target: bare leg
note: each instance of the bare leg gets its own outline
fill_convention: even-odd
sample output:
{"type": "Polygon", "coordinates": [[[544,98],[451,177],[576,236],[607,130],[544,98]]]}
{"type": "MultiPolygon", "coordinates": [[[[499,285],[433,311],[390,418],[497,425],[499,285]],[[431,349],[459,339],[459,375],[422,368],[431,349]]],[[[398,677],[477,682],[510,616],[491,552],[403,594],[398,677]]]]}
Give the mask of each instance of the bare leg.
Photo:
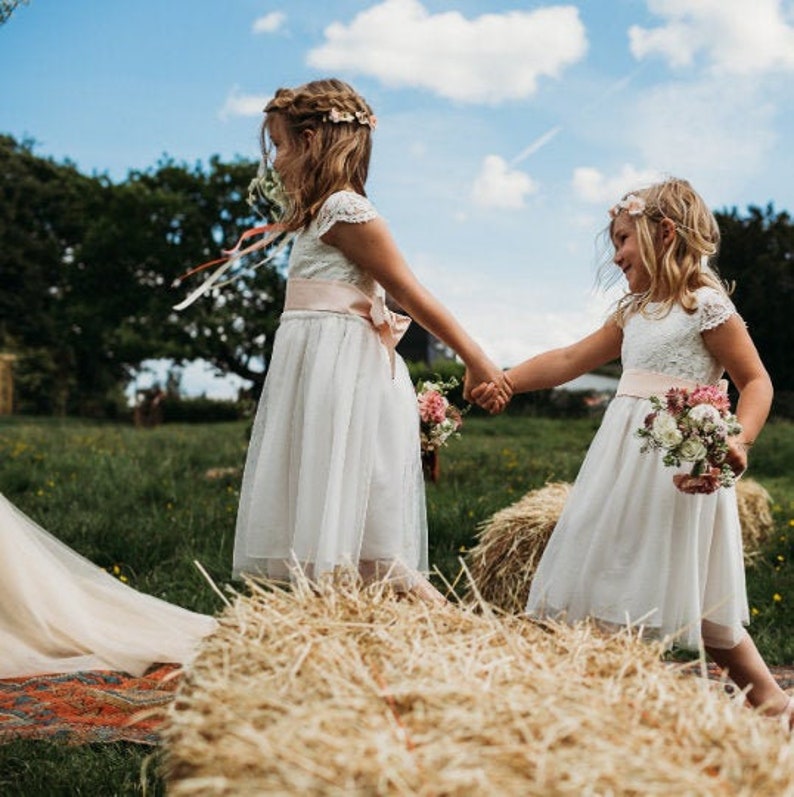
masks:
{"type": "Polygon", "coordinates": [[[439,605],[447,603],[446,598],[421,574],[408,568],[396,561],[376,560],[363,560],[359,561],[359,571],[365,584],[381,581],[387,582],[398,595],[409,595],[417,598],[427,603],[439,605]]]}
{"type": "Polygon", "coordinates": [[[754,707],[765,706],[765,713],[776,716],[789,711],[789,724],[792,720],[789,704],[789,697],[778,685],[749,635],[745,634],[741,641],[731,649],[706,647],[707,653],[721,668],[725,669],[733,682],[742,690],[749,688],[746,694],[749,702],[754,707]]]}

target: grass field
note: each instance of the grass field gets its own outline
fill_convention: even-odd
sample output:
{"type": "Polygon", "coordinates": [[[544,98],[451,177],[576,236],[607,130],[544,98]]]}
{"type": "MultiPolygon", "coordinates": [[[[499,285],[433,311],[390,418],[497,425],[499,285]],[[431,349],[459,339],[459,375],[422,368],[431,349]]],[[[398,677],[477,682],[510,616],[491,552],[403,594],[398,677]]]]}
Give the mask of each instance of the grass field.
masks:
{"type": "MultiPolygon", "coordinates": [[[[196,610],[215,613],[221,604],[191,562],[198,558],[219,586],[228,581],[240,475],[206,478],[209,469],[237,469],[244,463],[247,424],[242,422],[207,425],[169,425],[150,430],[85,422],[0,418],[0,491],[45,528],[101,566],[114,567],[136,588],[196,610]]],[[[450,579],[459,571],[459,559],[474,542],[478,523],[547,481],[572,481],[599,421],[593,419],[559,420],[503,416],[496,418],[467,417],[461,440],[454,440],[442,451],[441,478],[438,485],[429,485],[427,498],[431,539],[430,560],[450,579]]],[[[770,664],[794,663],[794,423],[770,423],[753,450],[750,473],[773,495],[777,530],[756,565],[748,571],[748,589],[754,620],[750,631],[770,664]]],[[[37,742],[17,742],[0,747],[0,795],[123,795],[163,793],[149,750],[122,744],[73,748],[37,742]]]]}

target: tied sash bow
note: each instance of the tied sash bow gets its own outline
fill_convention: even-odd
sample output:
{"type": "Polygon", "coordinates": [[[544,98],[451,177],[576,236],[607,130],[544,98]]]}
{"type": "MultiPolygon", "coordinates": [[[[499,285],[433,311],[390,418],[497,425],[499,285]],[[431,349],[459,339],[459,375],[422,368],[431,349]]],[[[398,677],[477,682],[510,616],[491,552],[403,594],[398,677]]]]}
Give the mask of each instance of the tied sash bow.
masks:
{"type": "Polygon", "coordinates": [[[353,314],[368,320],[376,330],[388,354],[393,379],[395,371],[395,348],[412,321],[409,317],[394,312],[387,307],[384,296],[380,294],[370,297],[354,285],[346,282],[317,279],[291,278],[287,281],[284,311],[305,310],[353,314]]]}
{"type": "Polygon", "coordinates": [[[407,316],[396,313],[388,308],[383,295],[376,295],[372,300],[369,312],[369,317],[389,355],[392,378],[394,378],[395,366],[395,348],[411,324],[411,319],[407,316]]]}

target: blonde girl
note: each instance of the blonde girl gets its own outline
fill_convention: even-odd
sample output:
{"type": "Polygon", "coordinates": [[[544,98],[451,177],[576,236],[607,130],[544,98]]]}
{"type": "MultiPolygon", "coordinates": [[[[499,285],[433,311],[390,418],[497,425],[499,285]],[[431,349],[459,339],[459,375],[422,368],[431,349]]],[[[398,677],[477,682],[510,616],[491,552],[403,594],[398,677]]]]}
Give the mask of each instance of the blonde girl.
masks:
{"type": "MultiPolygon", "coordinates": [[[[791,719],[791,703],[770,673],[744,627],[748,622],[741,535],[734,489],[691,495],[677,490],[660,457],[642,452],[634,434],[651,410],[649,395],[663,395],[668,388],[716,383],[726,370],[739,393],[736,413],[744,431],[729,441],[729,463],[737,474],[745,471],[749,449],[765,423],[772,399],[772,384],[747,330],[710,262],[718,252],[719,230],[712,213],[687,181],[673,178],[625,196],[610,210],[609,234],[614,248],[614,263],[628,282],[628,290],[613,315],[599,330],[572,345],[536,356],[507,371],[516,392],[554,387],[620,356],[624,370],[617,392],[592,443],[533,580],[526,611],[532,616],[562,618],[572,622],[590,617],[609,629],[628,624],[645,626],[646,632],[696,650],[702,641],[708,653],[746,693],[751,704],[791,719]]],[[[473,396],[487,406],[493,387],[476,388],[473,396]]]]}
{"type": "Polygon", "coordinates": [[[409,319],[392,313],[385,303],[386,292],[419,323],[456,351],[467,366],[466,390],[482,381],[493,384],[497,407],[510,395],[507,379],[444,307],[416,279],[365,192],[376,115],[364,99],[346,83],[332,78],[278,90],[266,107],[262,130],[263,155],[280,177],[285,199],[284,227],[294,233],[288,272],[286,300],[253,430],[243,480],[234,549],[233,573],[264,573],[281,579],[300,568],[314,580],[341,567],[356,567],[365,579],[388,578],[398,587],[434,601],[441,597],[419,572],[427,569],[427,533],[416,396],[404,362],[393,350],[409,319]]]}

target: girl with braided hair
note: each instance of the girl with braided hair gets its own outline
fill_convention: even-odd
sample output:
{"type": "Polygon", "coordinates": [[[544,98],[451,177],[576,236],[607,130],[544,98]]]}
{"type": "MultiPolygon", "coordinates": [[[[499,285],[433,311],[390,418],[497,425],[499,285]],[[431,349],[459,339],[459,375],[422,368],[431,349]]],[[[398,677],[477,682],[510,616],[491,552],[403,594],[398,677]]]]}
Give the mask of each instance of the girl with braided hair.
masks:
{"type": "Polygon", "coordinates": [[[399,592],[409,592],[429,601],[444,600],[421,573],[427,569],[427,530],[416,396],[406,368],[394,348],[410,319],[393,313],[384,303],[387,291],[415,320],[457,352],[468,368],[464,391],[481,382],[492,385],[497,408],[511,395],[508,380],[447,310],[417,281],[365,191],[376,117],[368,104],[350,85],[331,78],[279,90],[267,104],[262,129],[263,156],[280,178],[285,204],[282,226],[294,234],[289,262],[286,299],[253,429],[243,478],[234,549],[233,573],[262,574],[283,579],[299,570],[316,580],[341,568],[357,568],[364,580],[387,579],[399,592]]]}

